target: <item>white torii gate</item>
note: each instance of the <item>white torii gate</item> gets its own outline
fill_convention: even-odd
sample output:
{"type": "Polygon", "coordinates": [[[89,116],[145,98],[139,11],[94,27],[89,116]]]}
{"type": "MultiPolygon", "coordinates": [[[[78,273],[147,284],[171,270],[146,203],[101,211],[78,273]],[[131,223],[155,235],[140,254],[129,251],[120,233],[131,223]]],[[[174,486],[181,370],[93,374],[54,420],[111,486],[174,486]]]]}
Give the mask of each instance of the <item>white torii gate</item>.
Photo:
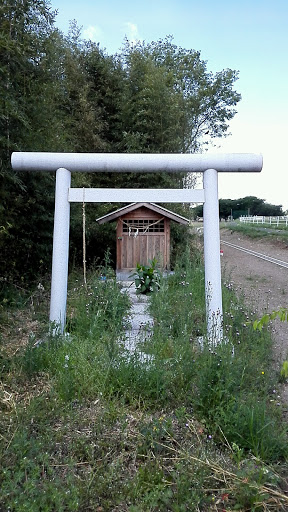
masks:
{"type": "Polygon", "coordinates": [[[15,171],[56,171],[55,209],[54,222],[52,269],[50,313],[50,321],[57,325],[63,334],[66,321],[66,312],[69,250],[70,202],[83,202],[83,194],[86,202],[169,202],[204,203],[203,215],[204,225],[205,298],[206,302],[207,334],[209,341],[217,343],[223,339],[222,322],[223,318],[222,301],[220,249],[218,189],[218,172],[261,172],[263,163],[262,155],[256,154],[133,154],[77,153],[16,152],[11,155],[12,166],[15,171]],[[82,172],[135,172],[139,173],[156,172],[204,172],[203,189],[82,189],[71,188],[71,171],[82,172]]]}

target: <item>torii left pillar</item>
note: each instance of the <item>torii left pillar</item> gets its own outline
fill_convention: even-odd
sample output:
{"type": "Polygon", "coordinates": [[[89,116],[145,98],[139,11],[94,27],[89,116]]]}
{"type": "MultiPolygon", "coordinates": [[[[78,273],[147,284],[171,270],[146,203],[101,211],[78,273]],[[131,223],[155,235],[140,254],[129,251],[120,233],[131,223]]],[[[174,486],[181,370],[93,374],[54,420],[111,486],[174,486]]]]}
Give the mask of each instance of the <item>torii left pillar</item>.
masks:
{"type": "Polygon", "coordinates": [[[52,271],[51,288],[50,321],[54,327],[54,331],[63,333],[66,322],[66,310],[67,296],[68,274],[69,247],[70,211],[70,204],[68,200],[68,195],[71,184],[71,172],[64,168],[59,168],[56,172],[55,207],[53,241],[52,271]]]}

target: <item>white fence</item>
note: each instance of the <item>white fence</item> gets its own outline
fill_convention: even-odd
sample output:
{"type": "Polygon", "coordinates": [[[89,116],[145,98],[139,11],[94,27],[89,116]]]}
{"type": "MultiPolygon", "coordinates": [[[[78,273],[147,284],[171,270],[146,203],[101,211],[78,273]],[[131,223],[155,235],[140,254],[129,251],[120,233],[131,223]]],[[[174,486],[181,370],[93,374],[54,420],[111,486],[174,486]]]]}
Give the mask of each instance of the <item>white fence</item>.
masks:
{"type": "Polygon", "coordinates": [[[242,216],[238,219],[243,223],[262,224],[266,224],[279,226],[283,226],[287,227],[288,225],[288,216],[242,216]]]}

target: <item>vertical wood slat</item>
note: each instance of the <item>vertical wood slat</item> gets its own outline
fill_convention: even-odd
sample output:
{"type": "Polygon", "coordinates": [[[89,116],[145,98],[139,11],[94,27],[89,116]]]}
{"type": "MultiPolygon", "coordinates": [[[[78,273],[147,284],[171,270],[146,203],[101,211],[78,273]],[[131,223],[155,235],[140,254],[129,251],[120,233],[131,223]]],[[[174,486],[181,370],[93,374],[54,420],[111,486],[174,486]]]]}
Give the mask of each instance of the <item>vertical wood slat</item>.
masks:
{"type": "Polygon", "coordinates": [[[122,227],[121,216],[119,220],[118,218],[116,233],[116,268],[117,270],[123,268],[122,253],[122,246],[123,242],[122,235],[122,227]]]}
{"type": "Polygon", "coordinates": [[[168,269],[170,269],[170,242],[171,238],[170,233],[170,219],[165,218],[165,239],[166,237],[165,244],[165,258],[166,262],[165,262],[167,270],[168,269]]]}

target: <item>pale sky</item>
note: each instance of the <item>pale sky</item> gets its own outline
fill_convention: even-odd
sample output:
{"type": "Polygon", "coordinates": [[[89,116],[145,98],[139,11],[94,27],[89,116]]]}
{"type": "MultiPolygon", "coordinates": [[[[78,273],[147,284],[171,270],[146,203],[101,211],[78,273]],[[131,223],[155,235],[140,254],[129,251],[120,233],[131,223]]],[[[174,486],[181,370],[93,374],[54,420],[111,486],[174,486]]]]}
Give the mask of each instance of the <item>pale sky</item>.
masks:
{"type": "Polygon", "coordinates": [[[57,10],[56,24],[65,34],[69,29],[69,20],[75,19],[82,30],[83,38],[95,41],[109,54],[113,54],[121,49],[125,35],[131,41],[139,39],[151,42],[173,34],[175,44],[184,48],[201,51],[201,58],[207,62],[207,69],[214,72],[229,68],[239,70],[239,78],[234,88],[243,96],[237,107],[238,112],[230,125],[231,136],[219,141],[220,148],[211,150],[216,151],[238,153],[263,153],[264,164],[262,172],[258,174],[222,174],[219,178],[219,197],[236,199],[250,195],[256,196],[274,204],[282,204],[284,209],[288,209],[288,165],[286,157],[288,106],[288,68],[287,64],[288,48],[288,0],[177,0],[120,0],[80,0],[53,0],[50,5],[57,10]]]}

